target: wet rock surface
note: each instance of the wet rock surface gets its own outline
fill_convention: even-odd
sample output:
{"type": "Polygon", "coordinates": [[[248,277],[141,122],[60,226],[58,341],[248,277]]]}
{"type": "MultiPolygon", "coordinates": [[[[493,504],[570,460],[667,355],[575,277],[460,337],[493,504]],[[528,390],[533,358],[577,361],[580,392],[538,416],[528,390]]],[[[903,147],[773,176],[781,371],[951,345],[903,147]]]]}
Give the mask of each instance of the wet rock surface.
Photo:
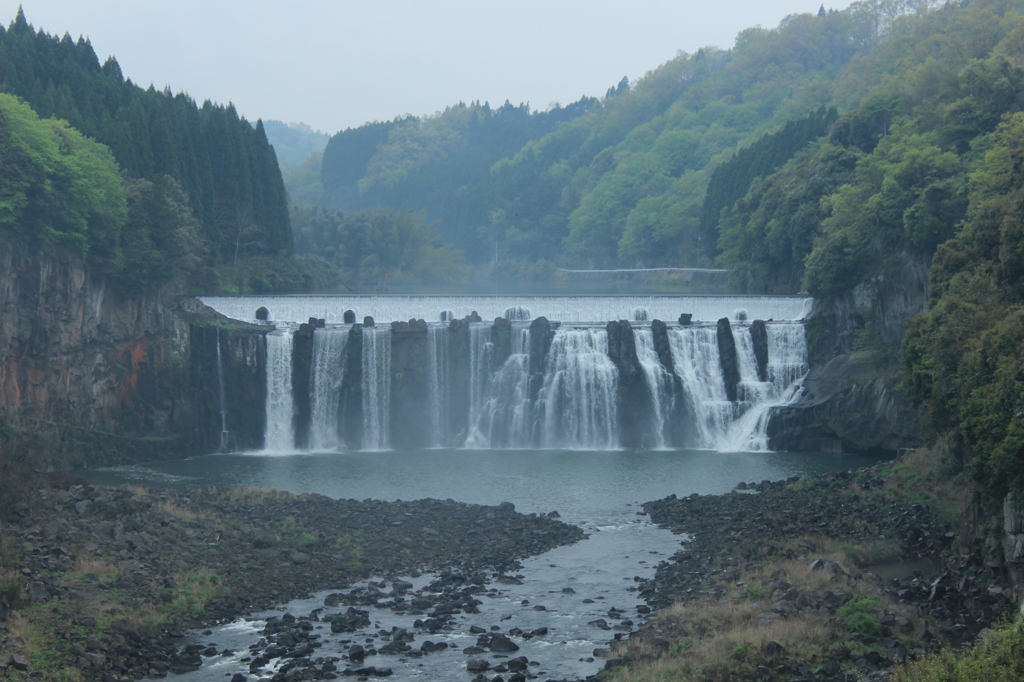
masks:
{"type": "MultiPolygon", "coordinates": [[[[190,491],[187,495],[136,488],[79,485],[40,492],[30,504],[22,505],[4,527],[3,567],[11,585],[0,598],[0,660],[6,668],[46,674],[67,666],[85,679],[128,680],[196,670],[207,659],[227,655],[215,647],[184,643],[187,628],[214,625],[324,589],[343,586],[368,575],[413,574],[428,570],[463,576],[514,571],[522,558],[582,539],[583,531],[550,517],[517,513],[509,502],[493,507],[430,499],[411,502],[336,500],[321,496],[252,491],[190,491]],[[25,639],[11,634],[27,623],[55,646],[44,658],[33,657],[25,639]]],[[[308,623],[284,616],[267,626],[267,645],[253,656],[288,655],[291,666],[280,679],[312,679],[288,673],[317,652],[316,640],[308,623]]],[[[419,597],[426,621],[443,623],[446,611],[471,608],[472,595],[460,590],[419,597]]],[[[326,624],[333,633],[366,625],[354,603],[326,624]]],[[[397,606],[413,609],[409,586],[394,581],[389,587],[397,606]]],[[[317,662],[319,674],[344,674],[337,660],[317,662]]],[[[349,672],[359,676],[386,676],[386,670],[371,668],[349,672]]],[[[392,647],[404,647],[405,637],[391,638],[392,647]]]]}

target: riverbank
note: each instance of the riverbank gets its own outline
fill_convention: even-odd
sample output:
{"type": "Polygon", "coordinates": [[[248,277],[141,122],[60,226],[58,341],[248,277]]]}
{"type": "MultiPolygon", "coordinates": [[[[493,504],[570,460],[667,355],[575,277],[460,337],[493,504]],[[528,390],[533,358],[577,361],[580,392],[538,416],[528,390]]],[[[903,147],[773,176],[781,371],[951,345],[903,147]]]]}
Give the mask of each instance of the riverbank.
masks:
{"type": "MultiPolygon", "coordinates": [[[[248,489],[176,492],[125,486],[87,486],[66,479],[11,507],[0,550],[0,603],[0,649],[0,666],[11,679],[122,680],[193,670],[225,652],[183,637],[187,628],[210,627],[323,590],[340,591],[322,612],[269,622],[244,660],[251,679],[288,679],[282,669],[307,679],[333,679],[348,670],[372,674],[373,658],[348,654],[318,654],[320,630],[368,629],[352,621],[367,604],[402,614],[401,628],[422,612],[414,637],[369,629],[360,648],[411,656],[431,653],[426,638],[439,627],[443,638],[452,613],[474,613],[474,602],[497,595],[493,585],[511,580],[520,560],[581,539],[583,532],[548,515],[516,513],[512,505],[486,506],[435,500],[404,502],[355,501],[248,489]],[[438,574],[422,585],[414,578],[429,571],[438,574]],[[367,575],[379,582],[352,587],[367,575]],[[398,578],[411,575],[416,587],[398,578]]],[[[604,618],[617,639],[594,656],[608,659],[599,679],[812,679],[849,681],[880,678],[899,662],[947,646],[968,645],[1009,612],[1015,599],[999,570],[988,567],[970,526],[966,488],[937,474],[932,455],[917,453],[883,465],[797,480],[741,484],[729,494],[663,498],[643,506],[652,521],[681,534],[682,550],[658,565],[653,579],[632,581],[645,603],[636,614],[612,608],[604,618]]],[[[511,629],[501,637],[485,632],[467,651],[467,679],[529,679],[500,652],[507,639],[522,646],[530,633],[511,629]]]]}
{"type": "Polygon", "coordinates": [[[548,516],[516,513],[511,502],[492,507],[437,500],[409,502],[335,500],[322,496],[246,490],[173,492],[132,487],[69,485],[66,478],[13,506],[3,527],[0,548],[0,678],[58,680],[126,680],[195,670],[206,656],[223,654],[182,643],[184,630],[214,625],[324,589],[341,588],[365,576],[415,575],[422,571],[444,571],[460,578],[513,571],[521,559],[582,538],[583,531],[548,516]]]}
{"type": "Polygon", "coordinates": [[[734,679],[785,680],[808,679],[846,681],[882,679],[898,664],[944,648],[970,645],[1012,614],[1016,599],[1001,570],[987,566],[971,525],[966,489],[937,475],[933,454],[920,452],[874,467],[795,481],[739,485],[731,495],[670,497],[644,505],[652,520],[690,538],[679,553],[659,566],[655,579],[641,585],[642,594],[658,614],[611,649],[602,679],[635,682],[659,679],[729,680],[734,679]]]}

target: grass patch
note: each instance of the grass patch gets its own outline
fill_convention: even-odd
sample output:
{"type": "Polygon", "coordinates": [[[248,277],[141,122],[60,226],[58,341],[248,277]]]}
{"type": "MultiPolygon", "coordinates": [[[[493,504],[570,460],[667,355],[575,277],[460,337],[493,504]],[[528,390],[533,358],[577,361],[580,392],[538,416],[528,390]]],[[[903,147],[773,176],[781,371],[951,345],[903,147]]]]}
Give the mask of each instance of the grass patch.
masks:
{"type": "Polygon", "coordinates": [[[787,656],[797,656],[806,660],[825,660],[838,635],[833,625],[824,618],[816,616],[805,618],[762,622],[759,618],[761,611],[749,602],[713,601],[708,600],[673,606],[659,614],[657,621],[662,625],[674,620],[692,634],[676,642],[666,653],[646,642],[631,643],[622,657],[631,662],[630,668],[617,670],[612,678],[618,682],[645,682],[657,680],[697,680],[738,678],[758,665],[770,663],[771,659],[765,652],[766,643],[773,641],[783,645],[787,656]]]}
{"type": "Polygon", "coordinates": [[[894,672],[894,682],[1018,682],[1024,680],[1024,615],[1018,617],[1014,623],[1005,625],[997,629],[983,641],[960,653],[949,650],[925,656],[917,660],[897,667],[894,672]]]}
{"type": "Polygon", "coordinates": [[[219,576],[207,569],[202,569],[175,574],[172,579],[177,586],[168,595],[162,607],[163,613],[171,617],[189,620],[197,618],[203,611],[209,601],[225,593],[225,588],[219,576]]]}
{"type": "Polygon", "coordinates": [[[187,522],[194,522],[201,519],[208,519],[209,515],[204,512],[200,512],[182,507],[172,500],[166,499],[156,505],[159,510],[166,514],[187,522]]]}
{"type": "Polygon", "coordinates": [[[843,620],[849,630],[876,637],[882,636],[883,629],[876,614],[879,602],[876,596],[871,595],[851,600],[837,610],[837,616],[843,620]]]}
{"type": "Polygon", "coordinates": [[[95,556],[79,554],[76,558],[74,572],[74,580],[79,581],[85,580],[86,576],[93,575],[102,580],[113,582],[118,576],[118,570],[115,566],[100,558],[95,556]]]}
{"type": "Polygon", "coordinates": [[[315,544],[320,541],[320,537],[299,524],[293,517],[289,516],[277,524],[279,535],[283,538],[287,538],[292,540],[302,546],[307,546],[315,544]]]}
{"type": "Polygon", "coordinates": [[[329,551],[335,556],[340,558],[348,570],[353,571],[359,570],[363,553],[361,546],[360,547],[361,537],[357,534],[347,534],[336,538],[330,544],[329,551]]]}

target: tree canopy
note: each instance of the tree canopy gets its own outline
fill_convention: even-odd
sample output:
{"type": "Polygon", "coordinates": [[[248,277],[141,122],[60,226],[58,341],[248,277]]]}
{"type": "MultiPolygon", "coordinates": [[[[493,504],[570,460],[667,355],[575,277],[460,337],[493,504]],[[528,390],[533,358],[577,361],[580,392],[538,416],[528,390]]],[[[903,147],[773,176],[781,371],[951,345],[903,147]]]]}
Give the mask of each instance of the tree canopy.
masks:
{"type": "Polygon", "coordinates": [[[53,36],[33,29],[21,9],[6,31],[0,26],[0,91],[23,98],[41,118],[59,118],[85,136],[107,146],[126,175],[147,180],[169,175],[180,186],[209,246],[206,256],[212,264],[232,261],[237,253],[239,230],[246,230],[244,255],[289,254],[292,248],[286,195],[274,150],[269,143],[261,121],[254,126],[238,115],[233,105],[219,106],[208,101],[199,106],[186,94],[140,88],[124,77],[114,57],[101,64],[88,40],[53,36]]]}

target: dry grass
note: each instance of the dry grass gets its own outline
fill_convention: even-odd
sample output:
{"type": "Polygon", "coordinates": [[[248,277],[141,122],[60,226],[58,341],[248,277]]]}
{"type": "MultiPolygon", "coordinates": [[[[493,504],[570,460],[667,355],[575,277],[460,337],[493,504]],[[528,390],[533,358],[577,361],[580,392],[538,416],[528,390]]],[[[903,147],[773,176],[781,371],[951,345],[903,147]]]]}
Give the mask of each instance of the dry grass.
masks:
{"type": "Polygon", "coordinates": [[[268,490],[251,487],[245,487],[243,488],[234,488],[224,491],[225,496],[232,501],[240,504],[257,505],[272,501],[276,501],[296,497],[300,498],[303,496],[294,496],[289,493],[276,490],[268,490]]]}
{"type": "Polygon", "coordinates": [[[645,682],[655,680],[690,680],[725,679],[769,660],[763,649],[770,640],[782,644],[788,653],[799,652],[808,658],[816,658],[837,635],[835,628],[823,618],[817,616],[764,622],[760,621],[761,609],[751,602],[716,601],[708,600],[673,606],[659,614],[658,620],[679,619],[685,627],[693,631],[693,636],[672,643],[666,653],[645,642],[631,642],[625,654],[632,663],[629,669],[618,671],[614,678],[618,682],[645,682]]]}
{"type": "Polygon", "coordinates": [[[76,556],[75,565],[75,573],[83,576],[91,574],[111,580],[117,577],[118,573],[117,567],[98,557],[84,554],[80,554],[76,556]]]}
{"type": "Polygon", "coordinates": [[[156,507],[161,511],[166,514],[187,522],[194,522],[198,520],[205,520],[210,518],[209,514],[201,511],[197,511],[182,507],[172,500],[168,499],[160,502],[156,507]]]}

